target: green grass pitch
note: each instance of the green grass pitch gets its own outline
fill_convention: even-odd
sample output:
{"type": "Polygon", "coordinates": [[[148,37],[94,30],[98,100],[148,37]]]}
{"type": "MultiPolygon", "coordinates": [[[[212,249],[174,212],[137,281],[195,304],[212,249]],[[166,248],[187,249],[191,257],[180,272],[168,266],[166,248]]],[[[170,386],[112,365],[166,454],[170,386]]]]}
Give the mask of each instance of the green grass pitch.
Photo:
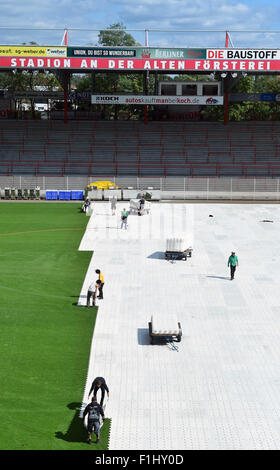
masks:
{"type": "Polygon", "coordinates": [[[92,254],[91,252],[79,252],[78,248],[89,219],[79,211],[82,203],[42,203],[2,202],[0,206],[0,320],[1,341],[0,345],[1,373],[0,428],[0,450],[60,450],[107,449],[110,421],[106,419],[102,429],[100,444],[89,446],[86,442],[87,434],[79,417],[79,409],[83,395],[86,378],[91,341],[97,312],[96,308],[81,308],[76,305],[83,282],[92,254]]]}

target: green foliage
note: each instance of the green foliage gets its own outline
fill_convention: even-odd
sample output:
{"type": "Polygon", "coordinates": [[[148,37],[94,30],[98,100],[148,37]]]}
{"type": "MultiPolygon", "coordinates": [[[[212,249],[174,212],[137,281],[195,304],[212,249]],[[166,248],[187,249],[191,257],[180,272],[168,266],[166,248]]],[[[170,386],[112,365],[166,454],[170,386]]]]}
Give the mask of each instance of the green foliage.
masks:
{"type": "MultiPolygon", "coordinates": [[[[135,94],[143,92],[143,74],[132,73],[130,74],[121,74],[117,72],[103,73],[97,72],[99,73],[95,73],[95,93],[133,93],[135,94]]],[[[100,32],[98,36],[98,45],[111,47],[124,46],[136,46],[138,44],[132,35],[128,34],[125,30],[126,28],[123,23],[120,22],[110,25],[107,29],[100,32]]],[[[122,115],[127,119],[134,114],[134,107],[128,106],[124,106],[104,105],[102,113],[104,118],[114,115],[116,119],[118,114],[122,115]]],[[[92,79],[91,75],[85,75],[79,79],[75,79],[78,92],[79,91],[92,91],[92,79]]],[[[92,105],[92,109],[101,109],[92,105]]]]}
{"type": "Polygon", "coordinates": [[[235,86],[231,91],[231,93],[253,93],[254,91],[254,80],[253,76],[252,76],[246,75],[248,76],[242,77],[240,79],[235,86]]]}
{"type": "Polygon", "coordinates": [[[280,81],[279,76],[272,76],[274,77],[268,76],[257,76],[255,80],[255,84],[254,91],[257,93],[263,93],[267,92],[276,93],[280,93],[280,81]]]}
{"type": "MultiPolygon", "coordinates": [[[[23,91],[34,90],[34,86],[40,86],[45,87],[48,91],[52,91],[53,89],[58,87],[60,90],[62,89],[54,74],[51,72],[46,71],[30,70],[11,70],[11,71],[0,73],[0,88],[5,89],[12,91],[23,91]]],[[[37,45],[37,42],[31,41],[28,43],[31,45],[37,45]]],[[[27,45],[24,42],[23,45],[27,45]]]]}
{"type": "Polygon", "coordinates": [[[104,46],[110,46],[114,47],[121,46],[134,46],[139,45],[133,37],[132,35],[126,32],[126,26],[122,22],[118,22],[109,26],[106,30],[100,31],[98,38],[98,44],[104,46]]]}
{"type": "MultiPolygon", "coordinates": [[[[0,73],[0,88],[8,90],[12,92],[19,91],[32,91],[36,89],[36,87],[44,87],[48,91],[52,91],[55,89],[62,89],[58,81],[55,76],[52,72],[35,70],[11,70],[7,72],[0,73]]],[[[30,101],[31,106],[31,110],[33,118],[36,118],[36,115],[34,107],[34,99],[26,100],[18,99],[14,100],[15,109],[19,111],[22,101],[30,101]]],[[[36,42],[32,41],[28,44],[32,45],[36,45],[36,42]]],[[[24,45],[27,43],[23,43],[24,45]]]]}
{"type": "MultiPolygon", "coordinates": [[[[244,102],[240,104],[230,104],[230,120],[266,120],[279,119],[279,105],[274,102],[244,102]]],[[[232,92],[241,93],[280,93],[280,82],[278,77],[256,76],[258,77],[251,76],[247,76],[242,78],[232,92]]]]}
{"type": "Polygon", "coordinates": [[[210,75],[198,74],[180,74],[173,77],[169,76],[164,76],[164,80],[181,81],[191,82],[192,81],[211,81],[215,80],[210,75]]]}
{"type": "Polygon", "coordinates": [[[0,88],[15,91],[27,90],[29,85],[28,80],[28,75],[22,71],[18,71],[14,70],[13,71],[3,72],[5,73],[0,73],[0,88]]]}
{"type": "MultiPolygon", "coordinates": [[[[262,120],[280,120],[280,110],[278,102],[244,102],[242,103],[229,103],[229,121],[262,120]]],[[[278,76],[256,76],[248,75],[244,77],[241,77],[235,86],[231,91],[231,93],[280,93],[280,81],[278,76]]],[[[222,121],[224,118],[224,106],[218,106],[214,107],[204,107],[203,111],[204,119],[216,121],[222,121]]]]}

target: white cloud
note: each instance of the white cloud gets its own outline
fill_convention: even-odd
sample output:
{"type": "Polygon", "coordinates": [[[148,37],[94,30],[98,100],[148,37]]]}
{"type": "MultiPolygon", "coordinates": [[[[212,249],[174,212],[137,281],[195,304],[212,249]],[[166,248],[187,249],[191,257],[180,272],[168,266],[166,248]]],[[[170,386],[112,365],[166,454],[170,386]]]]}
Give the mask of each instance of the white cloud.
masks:
{"type": "MultiPolygon", "coordinates": [[[[20,0],[0,1],[1,15],[0,26],[11,27],[56,28],[81,28],[96,29],[105,28],[114,23],[121,21],[130,29],[191,30],[234,30],[271,29],[272,20],[279,17],[280,7],[272,1],[267,5],[264,0],[260,0],[254,4],[251,0],[139,0],[103,0],[102,3],[95,0],[20,0]]],[[[219,47],[224,44],[224,35],[216,33],[150,33],[150,45],[158,45],[163,44],[173,46],[185,45],[219,47]]],[[[18,43],[34,40],[40,43],[58,44],[61,40],[62,32],[45,32],[5,30],[0,28],[0,43],[18,43]]],[[[240,46],[277,47],[280,35],[255,35],[251,33],[231,33],[240,46]]],[[[97,32],[78,32],[70,31],[68,40],[74,44],[88,44],[97,40],[97,32]]],[[[130,32],[139,41],[144,42],[144,32],[130,32]]]]}
{"type": "Polygon", "coordinates": [[[237,14],[241,14],[245,13],[248,14],[249,8],[247,5],[240,3],[236,3],[238,4],[224,4],[220,6],[220,10],[223,14],[227,14],[231,15],[234,11],[235,16],[237,14]]]}

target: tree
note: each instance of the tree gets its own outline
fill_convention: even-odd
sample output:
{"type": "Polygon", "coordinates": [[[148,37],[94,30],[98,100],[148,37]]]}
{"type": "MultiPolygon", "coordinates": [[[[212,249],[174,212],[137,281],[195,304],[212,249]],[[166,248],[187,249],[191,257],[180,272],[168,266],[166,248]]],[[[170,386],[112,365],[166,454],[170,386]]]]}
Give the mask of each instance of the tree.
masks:
{"type": "Polygon", "coordinates": [[[98,38],[98,44],[104,46],[112,47],[125,46],[136,46],[141,44],[136,42],[135,38],[130,34],[126,32],[126,26],[122,22],[118,22],[111,25],[105,30],[100,31],[98,38]]]}
{"type": "MultiPolygon", "coordinates": [[[[278,103],[254,102],[244,101],[241,103],[229,103],[229,121],[239,121],[256,119],[265,120],[269,120],[273,118],[274,114],[278,113],[278,103]]],[[[266,77],[261,77],[256,80],[254,76],[248,75],[241,78],[231,91],[231,93],[240,93],[249,94],[265,92],[280,92],[280,84],[278,79],[266,77]]],[[[208,107],[203,110],[204,119],[208,120],[221,121],[224,119],[224,106],[217,106],[213,107],[208,107]]]]}
{"type": "MultiPolygon", "coordinates": [[[[244,102],[241,104],[230,104],[230,120],[271,120],[279,118],[279,106],[277,102],[266,102],[261,101],[257,102],[244,102]]],[[[240,93],[280,93],[280,83],[278,77],[262,76],[255,77],[250,75],[242,78],[238,84],[233,90],[233,92],[240,93]]]]}
{"type": "MultiPolygon", "coordinates": [[[[230,104],[229,109],[229,121],[238,121],[245,120],[247,115],[250,110],[250,103],[246,102],[241,103],[234,103],[230,104]]],[[[253,78],[250,74],[244,77],[241,77],[235,86],[231,91],[231,93],[253,93],[253,78]]]]}
{"type": "MultiPolygon", "coordinates": [[[[49,91],[56,89],[61,89],[59,83],[52,72],[48,72],[35,70],[11,70],[7,72],[0,73],[0,88],[8,90],[12,92],[19,91],[32,91],[38,87],[43,87],[49,91]]],[[[17,99],[19,100],[15,100],[15,109],[19,109],[21,103],[21,99],[17,99]]],[[[30,99],[31,106],[31,110],[34,118],[34,99],[30,99]]],[[[28,44],[33,45],[37,45],[37,42],[32,41],[28,44]]],[[[23,45],[27,45],[24,42],[23,45]]]]}
{"type": "MultiPolygon", "coordinates": [[[[143,74],[120,74],[117,72],[110,72],[112,73],[98,74],[96,78],[96,90],[111,93],[137,93],[143,91],[143,74]]],[[[140,45],[131,34],[127,33],[125,25],[120,21],[109,26],[106,30],[100,31],[98,38],[98,44],[102,46],[113,47],[123,46],[130,47],[140,45]]],[[[118,105],[114,105],[114,118],[117,119],[119,111],[129,111],[128,107],[123,108],[118,105]]],[[[108,111],[109,110],[107,105],[106,105],[108,111]]]]}

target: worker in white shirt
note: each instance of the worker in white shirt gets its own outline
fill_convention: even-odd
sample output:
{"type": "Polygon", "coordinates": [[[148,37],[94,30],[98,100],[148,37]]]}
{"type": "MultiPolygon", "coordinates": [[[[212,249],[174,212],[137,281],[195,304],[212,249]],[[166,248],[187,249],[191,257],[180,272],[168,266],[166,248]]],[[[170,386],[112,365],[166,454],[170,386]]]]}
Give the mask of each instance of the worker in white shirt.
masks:
{"type": "Polygon", "coordinates": [[[92,306],[95,306],[95,300],[97,295],[98,289],[99,289],[101,285],[101,281],[99,280],[98,279],[95,283],[91,283],[88,289],[87,298],[87,307],[91,306],[90,305],[90,300],[92,297],[92,306]]]}

